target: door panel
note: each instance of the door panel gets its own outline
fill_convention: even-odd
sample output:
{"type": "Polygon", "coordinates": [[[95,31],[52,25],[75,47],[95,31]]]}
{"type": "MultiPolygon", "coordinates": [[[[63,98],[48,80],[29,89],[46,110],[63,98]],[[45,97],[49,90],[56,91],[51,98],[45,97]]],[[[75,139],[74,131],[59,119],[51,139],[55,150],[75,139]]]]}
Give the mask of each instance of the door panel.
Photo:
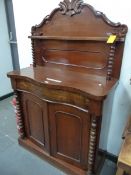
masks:
{"type": "Polygon", "coordinates": [[[82,123],[81,118],[70,113],[66,113],[60,111],[55,113],[56,134],[57,146],[57,150],[58,154],[64,154],[67,158],[77,160],[75,161],[80,161],[81,142],[81,139],[77,139],[82,137],[82,123]],[[68,125],[68,130],[67,128],[68,125]],[[66,144],[66,148],[65,146],[66,144]],[[74,146],[75,144],[75,148],[74,146]],[[63,132],[64,131],[66,132],[63,132]]]}
{"type": "Polygon", "coordinates": [[[49,136],[48,125],[47,108],[47,103],[35,96],[24,92],[22,95],[23,100],[22,98],[24,112],[25,126],[27,137],[34,142],[39,146],[46,149],[48,152],[49,150],[49,136]]]}
{"type": "Polygon", "coordinates": [[[49,116],[51,139],[51,153],[53,156],[65,161],[73,164],[84,169],[87,169],[88,149],[89,136],[90,126],[90,117],[88,113],[79,110],[73,107],[71,107],[64,105],[53,104],[49,104],[49,116]]]}
{"type": "Polygon", "coordinates": [[[39,103],[35,102],[37,101],[33,101],[30,99],[26,99],[26,109],[28,116],[29,132],[30,137],[35,140],[41,142],[39,143],[43,143],[45,146],[45,138],[44,140],[45,136],[44,129],[43,116],[43,112],[42,108],[39,103]]]}

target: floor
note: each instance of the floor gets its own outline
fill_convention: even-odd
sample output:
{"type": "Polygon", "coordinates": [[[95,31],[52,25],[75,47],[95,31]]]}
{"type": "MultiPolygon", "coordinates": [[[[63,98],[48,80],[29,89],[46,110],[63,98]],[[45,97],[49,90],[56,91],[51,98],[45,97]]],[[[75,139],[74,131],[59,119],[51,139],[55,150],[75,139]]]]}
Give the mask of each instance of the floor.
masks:
{"type": "MultiPolygon", "coordinates": [[[[11,101],[13,97],[4,100],[0,102],[0,175],[66,175],[65,173],[54,167],[49,164],[41,159],[37,156],[29,152],[18,145],[17,140],[18,137],[17,132],[15,118],[14,110],[10,102],[12,102],[11,101]]],[[[108,160],[106,160],[104,166],[100,175],[115,175],[116,169],[116,165],[112,162],[108,160]]]]}

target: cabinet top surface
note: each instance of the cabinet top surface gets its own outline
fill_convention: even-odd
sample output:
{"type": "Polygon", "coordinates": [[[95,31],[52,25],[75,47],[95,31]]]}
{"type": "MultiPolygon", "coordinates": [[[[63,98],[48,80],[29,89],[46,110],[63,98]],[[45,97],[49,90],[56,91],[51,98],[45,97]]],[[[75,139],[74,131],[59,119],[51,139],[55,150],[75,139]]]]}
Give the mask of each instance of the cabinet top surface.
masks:
{"type": "Polygon", "coordinates": [[[14,79],[18,79],[30,81],[37,83],[50,88],[67,90],[71,91],[75,91],[77,92],[86,94],[91,96],[97,99],[101,99],[105,97],[116,83],[118,79],[112,79],[111,81],[107,81],[105,76],[93,74],[90,70],[88,73],[86,69],[86,72],[84,69],[78,72],[77,70],[64,66],[59,65],[55,66],[49,65],[44,67],[42,66],[30,67],[22,69],[19,71],[15,71],[8,73],[8,76],[14,79]]]}

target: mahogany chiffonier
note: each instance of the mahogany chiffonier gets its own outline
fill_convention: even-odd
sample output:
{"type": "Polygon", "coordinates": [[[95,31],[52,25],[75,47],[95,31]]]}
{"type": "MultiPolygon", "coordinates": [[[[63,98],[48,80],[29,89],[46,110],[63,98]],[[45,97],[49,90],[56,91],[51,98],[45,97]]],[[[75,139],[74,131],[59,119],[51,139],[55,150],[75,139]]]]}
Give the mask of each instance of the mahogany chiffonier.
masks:
{"type": "Polygon", "coordinates": [[[21,70],[8,73],[8,77],[10,77],[16,97],[17,105],[17,117],[20,135],[19,140],[20,145],[36,153],[50,162],[67,172],[67,174],[84,175],[90,175],[98,173],[97,166],[98,148],[102,117],[102,111],[103,101],[114,86],[116,85],[119,78],[124,46],[127,30],[127,26],[112,22],[102,13],[98,11],[95,11],[93,7],[85,3],[81,0],[65,0],[60,3],[60,7],[55,9],[50,15],[45,17],[41,24],[32,27],[31,37],[33,56],[33,66],[21,70]]]}

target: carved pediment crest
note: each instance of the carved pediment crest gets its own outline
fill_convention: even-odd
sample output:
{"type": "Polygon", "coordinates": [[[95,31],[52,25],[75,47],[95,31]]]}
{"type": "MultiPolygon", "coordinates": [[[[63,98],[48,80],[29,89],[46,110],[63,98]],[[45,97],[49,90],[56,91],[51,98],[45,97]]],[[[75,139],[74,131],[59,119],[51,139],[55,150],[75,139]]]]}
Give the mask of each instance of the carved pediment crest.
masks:
{"type": "Polygon", "coordinates": [[[61,12],[63,15],[67,15],[72,16],[81,12],[83,3],[83,0],[70,0],[72,1],[68,0],[64,0],[62,3],[61,1],[59,5],[60,7],[61,12]]]}

